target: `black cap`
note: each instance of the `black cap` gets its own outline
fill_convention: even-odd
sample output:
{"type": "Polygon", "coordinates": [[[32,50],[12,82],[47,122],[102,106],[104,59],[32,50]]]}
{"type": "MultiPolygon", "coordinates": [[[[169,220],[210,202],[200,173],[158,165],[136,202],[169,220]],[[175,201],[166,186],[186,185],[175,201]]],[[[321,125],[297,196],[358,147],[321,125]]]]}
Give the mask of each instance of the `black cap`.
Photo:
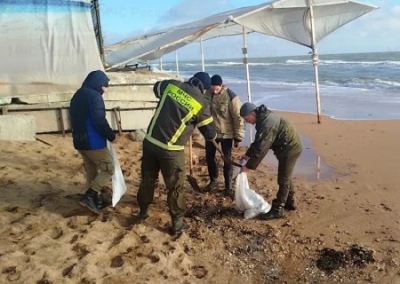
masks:
{"type": "Polygon", "coordinates": [[[211,78],[211,85],[216,86],[221,86],[223,83],[221,76],[216,74],[217,75],[213,75],[211,78]]]}
{"type": "Polygon", "coordinates": [[[200,80],[203,85],[203,86],[205,90],[209,90],[211,87],[211,79],[208,73],[204,72],[199,72],[192,76],[200,80]]]}

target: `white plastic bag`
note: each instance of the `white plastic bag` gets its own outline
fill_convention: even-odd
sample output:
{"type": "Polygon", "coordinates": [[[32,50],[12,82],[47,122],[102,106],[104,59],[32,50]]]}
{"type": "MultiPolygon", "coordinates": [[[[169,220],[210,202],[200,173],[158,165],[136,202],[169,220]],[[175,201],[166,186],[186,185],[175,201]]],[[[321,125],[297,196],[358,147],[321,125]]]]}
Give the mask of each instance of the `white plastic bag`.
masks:
{"type": "Polygon", "coordinates": [[[124,178],[118,159],[117,154],[112,145],[110,142],[107,142],[107,145],[113,159],[114,169],[114,173],[112,179],[112,206],[115,207],[121,198],[126,192],[127,191],[125,182],[124,178]]]}
{"type": "Polygon", "coordinates": [[[249,188],[248,180],[246,173],[241,173],[237,176],[236,183],[235,199],[237,208],[240,212],[244,212],[244,218],[247,219],[253,218],[258,215],[262,213],[267,213],[271,209],[271,205],[266,201],[258,194],[253,190],[249,188]]]}

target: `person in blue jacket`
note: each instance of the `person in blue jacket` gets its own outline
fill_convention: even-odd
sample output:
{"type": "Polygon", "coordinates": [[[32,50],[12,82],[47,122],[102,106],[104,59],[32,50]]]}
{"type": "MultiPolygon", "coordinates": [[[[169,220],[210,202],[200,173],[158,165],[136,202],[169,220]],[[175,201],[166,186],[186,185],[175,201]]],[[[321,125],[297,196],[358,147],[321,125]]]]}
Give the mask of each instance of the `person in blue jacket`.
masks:
{"type": "Polygon", "coordinates": [[[78,150],[83,160],[87,181],[90,186],[89,188],[79,201],[79,204],[98,214],[100,213],[105,204],[101,192],[103,187],[107,185],[110,181],[114,172],[114,167],[112,157],[107,146],[107,141],[116,142],[116,136],[106,120],[105,104],[102,95],[108,86],[109,79],[103,71],[98,70],[90,72],[84,81],[80,89],[72,97],[69,110],[71,123],[74,148],[78,150]]]}

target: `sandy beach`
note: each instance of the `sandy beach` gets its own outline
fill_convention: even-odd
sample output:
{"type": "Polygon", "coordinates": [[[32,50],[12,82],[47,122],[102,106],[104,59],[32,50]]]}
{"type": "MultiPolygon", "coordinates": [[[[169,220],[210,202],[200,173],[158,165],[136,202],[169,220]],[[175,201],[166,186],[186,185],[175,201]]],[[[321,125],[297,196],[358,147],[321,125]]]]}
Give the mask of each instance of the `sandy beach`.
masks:
{"type": "MultiPolygon", "coordinates": [[[[230,283],[400,283],[400,193],[399,189],[400,157],[396,151],[400,138],[400,121],[365,121],[335,120],[325,117],[319,126],[314,115],[294,113],[281,113],[293,122],[301,134],[311,140],[311,149],[333,170],[329,179],[311,180],[299,174],[295,179],[299,204],[297,211],[285,213],[287,218],[273,221],[245,220],[242,213],[236,212],[234,202],[217,191],[206,194],[194,193],[187,182],[187,221],[191,226],[190,230],[177,238],[169,235],[167,231],[170,221],[166,202],[167,192],[163,183],[159,183],[149,217],[143,224],[134,224],[131,217],[137,213],[136,194],[140,180],[141,143],[132,142],[126,133],[115,145],[129,191],[115,208],[107,208],[101,216],[94,215],[78,205],[77,201],[86,188],[81,160],[77,152],[73,149],[71,135],[40,135],[36,136],[49,144],[38,141],[32,142],[0,141],[1,166],[0,215],[0,283],[230,283]]],[[[250,186],[270,202],[276,194],[276,168],[266,163],[249,174],[250,186]]],[[[203,148],[194,148],[199,161],[194,167],[197,180],[204,186],[208,181],[203,148]]],[[[235,150],[235,158],[245,151],[243,147],[235,150]]]]}

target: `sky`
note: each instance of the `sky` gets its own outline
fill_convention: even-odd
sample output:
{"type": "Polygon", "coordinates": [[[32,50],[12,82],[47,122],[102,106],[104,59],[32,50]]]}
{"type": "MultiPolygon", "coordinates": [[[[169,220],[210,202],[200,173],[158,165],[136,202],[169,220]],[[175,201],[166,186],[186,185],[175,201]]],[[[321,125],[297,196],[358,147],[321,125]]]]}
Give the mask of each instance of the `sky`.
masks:
{"type": "MultiPolygon", "coordinates": [[[[199,1],[187,0],[129,0],[99,0],[103,35],[106,46],[107,45],[138,36],[145,33],[193,21],[221,12],[246,6],[258,5],[270,1],[250,0],[203,0],[199,1]]],[[[400,51],[400,0],[357,0],[360,2],[378,6],[378,9],[351,22],[324,38],[318,45],[319,54],[400,51]]],[[[310,49],[294,43],[274,37],[253,33],[248,36],[248,49],[249,57],[266,57],[300,55],[307,55],[310,49]]],[[[243,44],[243,36],[235,36],[208,40],[204,42],[203,47],[206,59],[238,58],[242,57],[241,49],[243,44]]],[[[180,60],[200,59],[200,48],[199,43],[193,43],[178,50],[180,60]]],[[[175,53],[167,55],[162,58],[166,61],[175,59],[175,53]]]]}

